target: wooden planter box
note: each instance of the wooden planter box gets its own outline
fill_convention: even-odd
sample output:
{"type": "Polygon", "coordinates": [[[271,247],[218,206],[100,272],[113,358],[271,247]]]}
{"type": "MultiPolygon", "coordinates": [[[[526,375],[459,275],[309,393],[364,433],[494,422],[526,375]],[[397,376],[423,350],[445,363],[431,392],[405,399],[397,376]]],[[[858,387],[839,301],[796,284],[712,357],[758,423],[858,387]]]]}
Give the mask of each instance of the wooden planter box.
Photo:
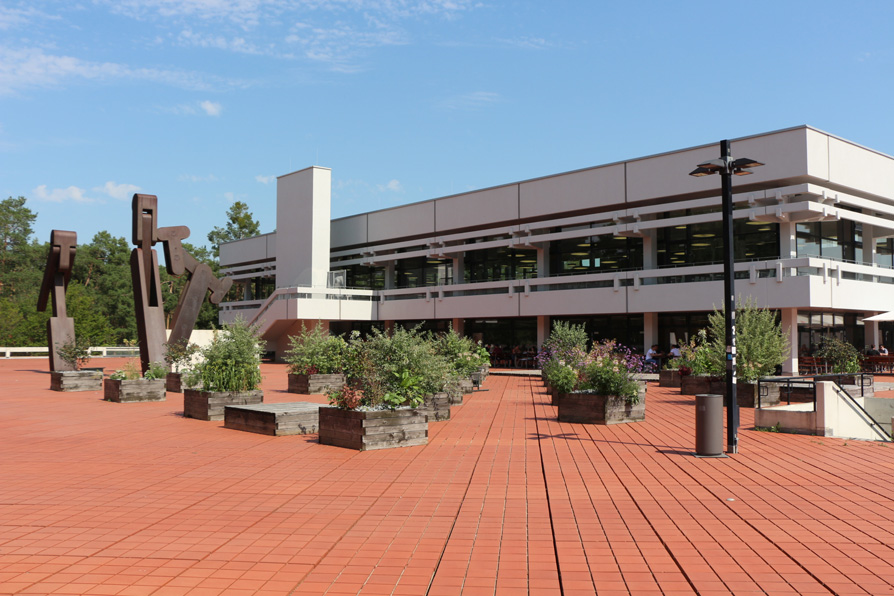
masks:
{"type": "Polygon", "coordinates": [[[681,387],[681,377],[679,370],[673,369],[659,370],[659,387],[666,387],[677,388],[681,387]]]}
{"type": "Polygon", "coordinates": [[[448,401],[450,405],[462,405],[464,396],[464,394],[460,386],[450,386],[447,390],[448,401]]]}
{"type": "Polygon", "coordinates": [[[104,400],[119,403],[166,401],[165,381],[161,379],[135,379],[127,380],[105,379],[103,383],[104,400]]]}
{"type": "Polygon", "coordinates": [[[725,392],[725,381],[715,379],[709,376],[697,375],[684,375],[681,378],[680,390],[682,395],[715,394],[725,392]]]}
{"type": "Polygon", "coordinates": [[[331,406],[308,402],[294,402],[290,403],[243,405],[229,405],[225,407],[224,425],[226,428],[251,432],[274,436],[309,434],[318,432],[319,424],[319,412],[321,408],[330,408],[331,406]]]}
{"type": "Polygon", "coordinates": [[[103,368],[92,368],[73,371],[51,371],[51,390],[64,392],[87,391],[101,391],[103,388],[103,368]]]}
{"type": "Polygon", "coordinates": [[[335,408],[324,408],[319,411],[319,440],[321,444],[338,446],[362,451],[395,447],[404,447],[428,444],[428,427],[426,410],[412,408],[392,410],[365,411],[343,410],[335,408]]]}
{"type": "Polygon", "coordinates": [[[184,394],[184,415],[187,417],[211,421],[224,419],[226,405],[233,405],[260,404],[263,400],[263,392],[259,390],[244,392],[209,392],[191,389],[185,389],[184,394]]]}
{"type": "Polygon", "coordinates": [[[165,387],[166,391],[177,393],[182,393],[182,373],[169,372],[166,376],[165,381],[165,387]]]}
{"type": "Polygon", "coordinates": [[[445,421],[450,419],[450,400],[449,395],[445,392],[424,396],[424,409],[427,411],[428,421],[445,421]]]}
{"type": "Polygon", "coordinates": [[[305,375],[291,374],[288,374],[288,392],[300,394],[317,394],[326,393],[330,390],[335,390],[340,389],[344,386],[345,380],[344,374],[323,374],[305,375]]]}
{"type": "Polygon", "coordinates": [[[459,381],[461,389],[463,394],[469,394],[473,393],[474,389],[474,384],[470,378],[464,378],[459,381]]]}
{"type": "Polygon", "coordinates": [[[558,421],[563,422],[598,424],[616,424],[645,420],[645,392],[643,388],[640,393],[640,398],[638,404],[631,404],[624,398],[616,396],[609,396],[587,393],[564,393],[559,395],[558,412],[558,421]]]}
{"type": "Polygon", "coordinates": [[[548,390],[551,397],[551,405],[558,406],[559,402],[559,392],[557,388],[549,387],[548,390]]]}

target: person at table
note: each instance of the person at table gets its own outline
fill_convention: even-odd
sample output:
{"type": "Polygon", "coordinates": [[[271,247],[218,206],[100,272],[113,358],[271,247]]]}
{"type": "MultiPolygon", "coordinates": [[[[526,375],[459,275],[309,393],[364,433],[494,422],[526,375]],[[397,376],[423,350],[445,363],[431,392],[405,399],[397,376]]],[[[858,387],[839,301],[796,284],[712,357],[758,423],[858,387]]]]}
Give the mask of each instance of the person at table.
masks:
{"type": "Polygon", "coordinates": [[[889,354],[888,350],[882,345],[880,345],[879,348],[879,355],[884,356],[888,356],[889,354]]]}
{"type": "Polygon", "coordinates": [[[652,365],[657,368],[660,367],[660,360],[663,355],[659,351],[659,347],[656,343],[646,352],[645,359],[645,363],[652,365]]]}
{"type": "Polygon", "coordinates": [[[673,344],[670,351],[670,357],[673,358],[681,358],[682,356],[681,350],[677,344],[673,344]]]}
{"type": "Polygon", "coordinates": [[[880,350],[876,349],[875,345],[871,345],[870,349],[867,353],[866,355],[869,356],[877,356],[881,355],[880,350]]]}

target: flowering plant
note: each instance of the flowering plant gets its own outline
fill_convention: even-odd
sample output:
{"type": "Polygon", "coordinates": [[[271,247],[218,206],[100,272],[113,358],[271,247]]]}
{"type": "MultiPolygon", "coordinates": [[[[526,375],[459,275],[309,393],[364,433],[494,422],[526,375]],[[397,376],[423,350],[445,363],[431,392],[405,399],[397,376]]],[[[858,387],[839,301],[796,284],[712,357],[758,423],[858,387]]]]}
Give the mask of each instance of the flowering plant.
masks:
{"type": "Polygon", "coordinates": [[[613,395],[621,397],[633,404],[638,403],[640,387],[633,374],[643,371],[643,357],[612,340],[596,343],[590,351],[583,354],[579,360],[572,362],[559,361],[551,366],[551,384],[562,393],[574,392],[587,392],[602,395],[613,395]]]}

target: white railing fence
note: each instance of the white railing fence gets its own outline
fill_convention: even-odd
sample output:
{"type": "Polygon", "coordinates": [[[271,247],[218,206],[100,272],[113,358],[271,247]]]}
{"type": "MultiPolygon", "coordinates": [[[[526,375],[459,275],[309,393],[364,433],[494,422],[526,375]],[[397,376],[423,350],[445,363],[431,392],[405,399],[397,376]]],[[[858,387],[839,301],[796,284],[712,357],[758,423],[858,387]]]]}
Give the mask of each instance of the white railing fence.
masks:
{"type": "MultiPolygon", "coordinates": [[[[5,359],[14,358],[47,358],[50,350],[46,347],[0,347],[0,357],[5,359]]],[[[107,347],[93,347],[89,348],[89,353],[91,358],[104,357],[139,357],[139,347],[135,346],[109,346],[107,347]]]]}

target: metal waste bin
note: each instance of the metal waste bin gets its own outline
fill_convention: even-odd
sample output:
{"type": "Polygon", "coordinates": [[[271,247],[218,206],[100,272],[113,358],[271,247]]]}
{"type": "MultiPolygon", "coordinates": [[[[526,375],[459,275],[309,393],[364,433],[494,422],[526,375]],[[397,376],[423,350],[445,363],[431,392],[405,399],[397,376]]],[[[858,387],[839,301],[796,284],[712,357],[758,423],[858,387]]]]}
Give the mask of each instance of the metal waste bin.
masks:
{"type": "Polygon", "coordinates": [[[701,394],[696,396],[696,456],[715,457],[723,455],[723,396],[718,394],[701,394]]]}

